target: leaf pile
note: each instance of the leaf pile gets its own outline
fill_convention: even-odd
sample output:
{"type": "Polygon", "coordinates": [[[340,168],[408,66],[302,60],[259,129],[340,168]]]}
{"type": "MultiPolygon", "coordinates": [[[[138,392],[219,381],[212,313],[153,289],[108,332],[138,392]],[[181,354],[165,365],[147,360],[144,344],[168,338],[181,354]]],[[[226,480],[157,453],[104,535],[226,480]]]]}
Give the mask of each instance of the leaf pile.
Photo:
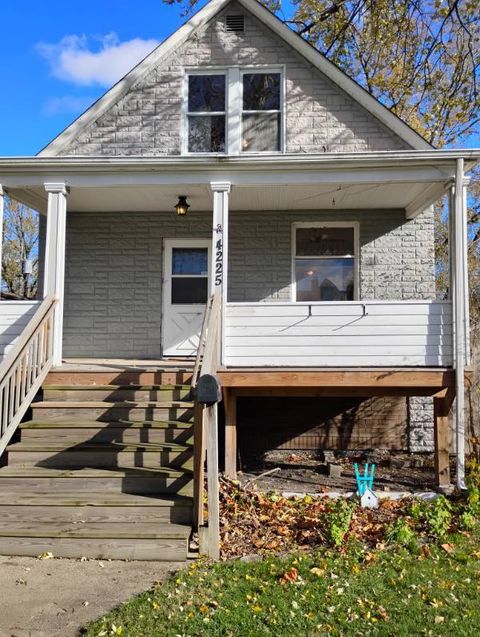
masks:
{"type": "Polygon", "coordinates": [[[285,497],[276,493],[261,493],[246,489],[237,482],[223,478],[221,481],[220,498],[221,551],[223,559],[246,556],[254,554],[277,553],[298,549],[303,550],[323,546],[343,546],[351,538],[373,547],[384,540],[386,529],[398,515],[404,514],[407,506],[406,501],[383,501],[378,509],[362,509],[355,501],[335,500],[325,497],[316,497],[309,495],[302,497],[285,497]]]}

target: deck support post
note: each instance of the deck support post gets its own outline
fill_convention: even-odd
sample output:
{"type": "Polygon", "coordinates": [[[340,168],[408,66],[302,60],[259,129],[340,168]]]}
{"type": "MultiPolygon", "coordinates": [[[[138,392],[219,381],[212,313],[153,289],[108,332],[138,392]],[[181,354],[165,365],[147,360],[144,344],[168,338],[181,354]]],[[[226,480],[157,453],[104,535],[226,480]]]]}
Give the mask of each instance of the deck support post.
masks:
{"type": "Polygon", "coordinates": [[[435,470],[437,486],[441,489],[445,489],[450,487],[450,471],[449,454],[450,450],[449,433],[449,414],[455,394],[454,390],[450,390],[445,397],[434,397],[434,432],[435,454],[435,470]]]}
{"type": "Polygon", "coordinates": [[[468,320],[467,257],[467,226],[464,184],[464,165],[463,158],[458,158],[456,164],[455,186],[453,196],[453,225],[454,235],[453,240],[454,320],[454,362],[456,374],[456,482],[458,489],[465,489],[465,371],[467,348],[466,342],[468,337],[466,330],[468,320]]]}
{"type": "Polygon", "coordinates": [[[237,475],[237,397],[233,390],[224,390],[225,426],[225,475],[229,478],[236,479],[237,475]]]}
{"type": "Polygon", "coordinates": [[[208,556],[212,559],[219,560],[220,556],[220,536],[219,493],[218,441],[218,405],[216,404],[204,408],[204,424],[206,429],[207,445],[207,457],[208,507],[208,556]]]}
{"type": "Polygon", "coordinates": [[[57,302],[54,313],[53,322],[53,367],[61,365],[62,359],[63,334],[64,290],[65,268],[66,215],[67,207],[67,188],[65,183],[45,183],[44,186],[48,196],[47,221],[45,256],[44,291],[45,296],[52,295],[56,298],[57,302]]]}

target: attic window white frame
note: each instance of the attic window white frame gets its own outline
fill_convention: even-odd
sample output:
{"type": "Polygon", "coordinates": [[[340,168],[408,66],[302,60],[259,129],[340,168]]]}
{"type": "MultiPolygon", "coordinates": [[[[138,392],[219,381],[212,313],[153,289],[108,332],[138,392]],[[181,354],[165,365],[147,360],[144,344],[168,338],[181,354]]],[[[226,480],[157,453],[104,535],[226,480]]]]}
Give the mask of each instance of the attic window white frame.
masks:
{"type": "MultiPolygon", "coordinates": [[[[296,235],[297,229],[304,228],[352,228],[354,233],[354,252],[353,256],[354,274],[354,280],[353,301],[358,301],[360,297],[359,295],[360,283],[360,223],[357,221],[312,221],[308,222],[296,222],[292,223],[291,247],[292,252],[291,257],[291,298],[292,302],[297,302],[296,279],[296,260],[297,256],[296,235]]],[[[313,301],[308,303],[309,305],[316,304],[324,304],[330,301],[313,301]]],[[[312,258],[331,258],[320,255],[311,255],[312,258]]],[[[333,301],[336,303],[348,303],[348,301],[333,301]]],[[[298,303],[306,303],[303,300],[298,303]]]]}
{"type": "Polygon", "coordinates": [[[259,155],[284,154],[286,146],[286,108],[285,97],[286,93],[285,86],[285,65],[254,65],[243,67],[211,67],[199,69],[185,69],[182,96],[183,113],[182,120],[182,154],[192,156],[259,155]],[[251,73],[265,73],[280,74],[280,150],[258,151],[242,151],[241,147],[242,139],[243,85],[243,75],[251,73]],[[188,100],[189,76],[196,75],[222,75],[226,76],[226,110],[225,153],[209,152],[191,152],[188,148],[188,100]]]}

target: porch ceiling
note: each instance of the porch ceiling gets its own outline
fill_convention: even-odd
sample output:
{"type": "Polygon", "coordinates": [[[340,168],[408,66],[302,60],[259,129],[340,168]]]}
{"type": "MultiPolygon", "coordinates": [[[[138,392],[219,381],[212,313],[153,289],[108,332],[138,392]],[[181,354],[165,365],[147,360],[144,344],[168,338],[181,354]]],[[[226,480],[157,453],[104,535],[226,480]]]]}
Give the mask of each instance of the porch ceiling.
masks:
{"type": "Polygon", "coordinates": [[[47,205],[47,196],[44,187],[45,182],[63,182],[70,187],[68,210],[81,212],[172,211],[179,195],[187,195],[192,211],[208,211],[212,209],[211,181],[231,182],[230,209],[234,211],[252,210],[256,211],[394,209],[404,209],[407,217],[412,217],[439,199],[453,181],[457,157],[465,157],[465,169],[471,168],[480,156],[480,151],[410,151],[309,156],[286,156],[195,158],[76,158],[72,157],[0,159],[0,182],[14,197],[44,212],[47,205]]]}
{"type": "MultiPolygon", "coordinates": [[[[229,206],[232,211],[279,211],[302,210],[375,209],[406,209],[424,194],[428,199],[440,197],[444,191],[443,184],[399,183],[377,184],[373,183],[351,184],[337,182],[322,184],[297,184],[242,186],[233,186],[229,206]]],[[[192,211],[208,211],[212,209],[212,192],[207,184],[186,185],[154,185],[102,187],[71,189],[68,205],[69,210],[80,212],[150,211],[171,212],[178,199],[178,195],[186,195],[192,211]]]]}

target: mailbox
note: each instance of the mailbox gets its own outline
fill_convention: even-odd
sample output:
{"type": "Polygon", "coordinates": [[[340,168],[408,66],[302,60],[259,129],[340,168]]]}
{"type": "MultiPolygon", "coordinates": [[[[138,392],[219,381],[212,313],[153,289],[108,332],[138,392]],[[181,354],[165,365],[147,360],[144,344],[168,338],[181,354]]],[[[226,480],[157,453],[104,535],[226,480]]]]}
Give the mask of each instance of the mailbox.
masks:
{"type": "Polygon", "coordinates": [[[209,374],[201,375],[198,380],[195,393],[197,401],[208,406],[212,405],[221,401],[222,399],[221,387],[218,379],[214,376],[209,374]]]}

